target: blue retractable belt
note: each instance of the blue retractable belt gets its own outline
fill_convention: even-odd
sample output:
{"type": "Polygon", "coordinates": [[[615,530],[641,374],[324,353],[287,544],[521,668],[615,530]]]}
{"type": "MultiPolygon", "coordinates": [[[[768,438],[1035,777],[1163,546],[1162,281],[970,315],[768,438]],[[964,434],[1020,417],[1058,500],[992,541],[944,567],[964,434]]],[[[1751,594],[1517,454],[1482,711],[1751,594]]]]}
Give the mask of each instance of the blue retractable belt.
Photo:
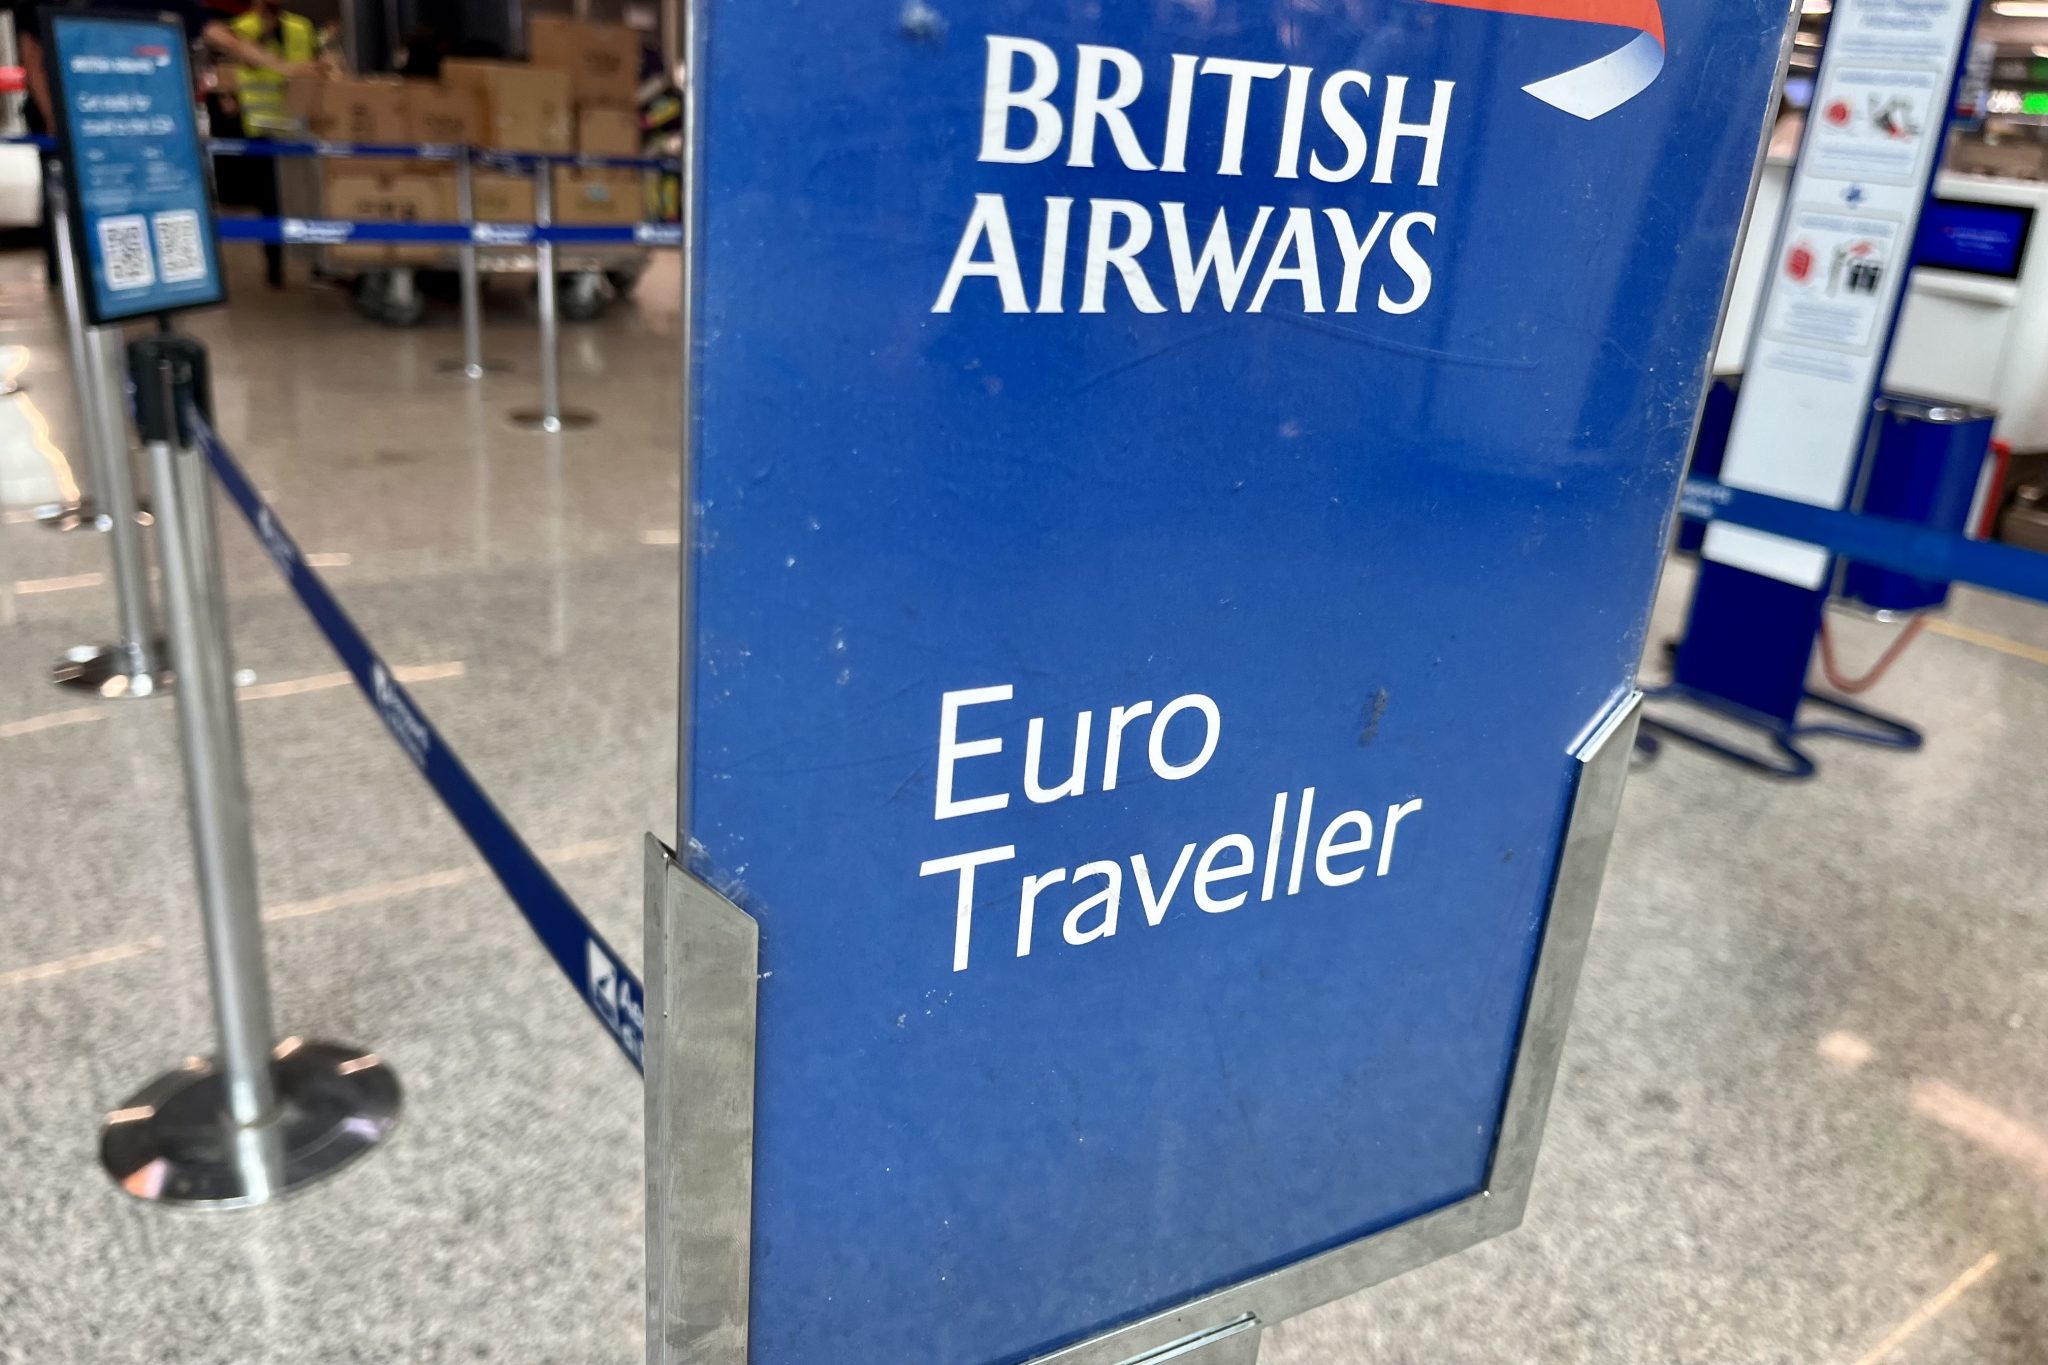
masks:
{"type": "Polygon", "coordinates": [[[2019,597],[2048,603],[2048,555],[1906,522],[1814,506],[1701,479],[1689,479],[1683,489],[1680,514],[1697,521],[1724,521],[1826,548],[1837,555],[1922,578],[1954,580],[2019,597]]]}
{"type": "Polygon", "coordinates": [[[249,522],[260,543],[326,637],[391,734],[451,812],[572,985],[636,1067],[643,1065],[644,997],[642,985],[504,817],[304,559],[297,546],[203,415],[189,407],[184,418],[195,434],[224,490],[249,522]]]}

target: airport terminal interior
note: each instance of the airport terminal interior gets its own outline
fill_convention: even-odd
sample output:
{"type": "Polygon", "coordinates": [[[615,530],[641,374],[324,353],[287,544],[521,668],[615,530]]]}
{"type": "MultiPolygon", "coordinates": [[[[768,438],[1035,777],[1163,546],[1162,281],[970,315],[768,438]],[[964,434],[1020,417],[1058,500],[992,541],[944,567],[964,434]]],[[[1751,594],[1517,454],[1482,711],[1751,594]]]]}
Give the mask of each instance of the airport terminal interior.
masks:
{"type": "MultiPolygon", "coordinates": [[[[34,78],[15,82],[0,170],[25,182],[0,267],[0,1056],[0,1360],[8,1365],[309,1365],[313,1362],[650,1363],[647,1165],[637,1017],[617,978],[647,976],[645,836],[678,843],[678,716],[692,714],[684,573],[693,551],[684,469],[689,220],[677,226],[690,73],[675,66],[689,6],[307,3],[190,20],[200,136],[482,146],[619,160],[550,172],[553,216],[590,240],[495,242],[470,296],[457,245],[365,238],[361,224],[539,222],[533,180],[506,168],[399,167],[359,158],[223,157],[216,171],[226,302],[174,314],[208,356],[212,424],[272,521],[263,536],[222,491],[210,492],[230,655],[211,722],[177,650],[176,506],[139,427],[105,418],[107,369],[158,324],[79,316],[115,256],[103,228],[66,291],[45,219],[34,78]],[[185,1207],[103,1162],[103,1124],[147,1118],[144,1085],[221,1045],[221,935],[233,933],[266,964],[275,1036],[341,1040],[383,1059],[404,1091],[397,1123],[329,1177],[248,1208],[185,1207]],[[427,759],[452,753],[618,959],[571,981],[427,759]],[[245,776],[255,878],[238,922],[195,852],[193,731],[227,715],[245,776]],[[279,564],[322,582],[381,662],[345,655],[279,564]],[[115,540],[138,549],[148,638],[134,641],[115,540]],[[132,531],[110,524],[108,458],[138,499],[132,531]],[[241,64],[216,27],[280,59],[276,73],[241,64]],[[139,643],[155,672],[93,671],[139,643]],[[299,223],[268,245],[235,223],[299,223]]],[[[1260,1326],[1255,1356],[1212,1349],[1128,1359],[1244,1365],[2045,1365],[2048,1335],[2048,591],[2048,431],[2048,153],[2048,5],[1987,0],[1974,16],[1957,107],[1912,192],[1957,254],[1920,256],[1900,293],[1881,391],[1933,401],[1880,415],[1973,443],[1939,567],[1820,588],[1793,685],[1852,694],[1877,728],[1799,738],[1805,774],[1756,714],[1671,697],[1669,684],[1729,677],[1688,651],[1763,649],[1755,616],[1688,633],[1715,577],[1751,561],[1682,532],[1676,467],[1656,487],[1658,556],[1626,590],[1649,611],[1614,685],[1652,691],[1627,772],[1521,1226],[1260,1326]]],[[[1746,233],[1698,277],[1734,279],[1679,427],[1707,400],[1692,470],[1710,478],[1717,384],[1728,486],[1758,459],[1736,383],[1769,334],[1780,216],[1799,214],[1801,144],[1828,150],[1830,21],[1892,0],[1795,0],[1771,98],[1727,113],[1768,140],[1746,233]]],[[[1023,1365],[1018,1351],[955,1358],[806,1353],[757,1315],[755,1365],[1023,1365]]],[[[1279,0],[1280,26],[1405,25],[1421,0],[1279,0]]],[[[900,40],[981,54],[978,18],[907,5],[900,40]]],[[[1014,1203],[1002,1246],[1091,1239],[1030,1197],[1014,1203]]],[[[767,734],[752,765],[784,785],[832,780],[767,734]]],[[[1267,1114],[1211,1132],[1224,1162],[1259,1164],[1267,1114]]],[[[949,991],[1009,962],[1001,904],[969,974],[934,976],[949,991]]],[[[1048,1319],[1032,1347],[1162,1307],[1145,1296],[1099,1318],[1048,1319]]],[[[1819,229],[1820,270],[1852,291],[1866,257],[1819,229]]],[[[875,252],[806,210],[797,250],[875,252]]],[[[951,893],[910,878],[921,918],[953,929],[951,893]]],[[[62,45],[47,13],[10,60],[27,68],[62,45]]],[[[1507,25],[1563,6],[1449,0],[1507,25]]],[[[899,1098],[836,1090],[848,1131],[899,1098]]],[[[1471,716],[1470,767],[1513,723],[1507,715],[1471,716]]],[[[998,265],[953,283],[997,319],[998,265]]],[[[1506,593],[1482,552],[1454,601],[1506,593]]],[[[778,1243],[758,1276],[765,1315],[789,1281],[778,1243]]],[[[704,1345],[658,1365],[747,1365],[747,1354],[704,1345]]],[[[1096,155],[1134,156],[1111,100],[1096,155]]],[[[1168,79],[1167,47],[1105,70],[1168,79]]],[[[1671,64],[1683,64],[1684,3],[1664,0],[1671,64]]],[[[1375,629],[1372,613],[1332,599],[1339,635],[1375,629]]],[[[821,1162],[840,1139],[838,1120],[800,1135],[821,1162]]],[[[1358,743],[1402,719],[1381,691],[1358,743]]],[[[1517,658],[1465,651],[1462,664],[1513,676],[1517,658]]],[[[1333,1142],[1352,1121],[1334,1085],[1324,1121],[1333,1142]]],[[[757,1167],[764,1210],[787,1137],[757,1167]]],[[[1857,90],[1854,117],[1905,117],[1857,90]]],[[[699,321],[697,349],[744,343],[699,321]]],[[[792,377],[791,404],[837,401],[792,377]]],[[[1017,224],[1027,258],[1050,227],[1017,224]]],[[[900,382],[880,367],[848,390],[900,382]]]]}

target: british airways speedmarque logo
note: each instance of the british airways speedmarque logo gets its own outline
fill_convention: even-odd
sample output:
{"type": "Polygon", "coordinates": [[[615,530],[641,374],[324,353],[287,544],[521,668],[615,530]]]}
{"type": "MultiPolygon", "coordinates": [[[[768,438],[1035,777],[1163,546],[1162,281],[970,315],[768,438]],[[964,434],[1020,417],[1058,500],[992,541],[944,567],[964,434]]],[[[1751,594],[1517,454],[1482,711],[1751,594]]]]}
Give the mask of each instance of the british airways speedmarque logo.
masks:
{"type": "Polygon", "coordinates": [[[1605,25],[1633,30],[1635,36],[1619,48],[1591,62],[1525,85],[1525,92],[1561,110],[1587,120],[1598,118],[1641,94],[1657,79],[1665,63],[1665,34],[1658,0],[1432,0],[1433,3],[1548,19],[1605,25]]]}

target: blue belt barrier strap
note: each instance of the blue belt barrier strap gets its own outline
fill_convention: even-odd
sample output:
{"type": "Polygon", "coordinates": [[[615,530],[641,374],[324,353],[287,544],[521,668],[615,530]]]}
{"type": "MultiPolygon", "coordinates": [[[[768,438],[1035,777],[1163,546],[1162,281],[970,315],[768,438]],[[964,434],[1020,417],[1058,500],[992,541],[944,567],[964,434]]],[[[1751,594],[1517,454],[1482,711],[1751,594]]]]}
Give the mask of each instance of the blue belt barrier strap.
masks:
{"type": "MultiPolygon", "coordinates": [[[[436,161],[459,160],[464,149],[460,144],[400,144],[256,138],[215,138],[203,140],[203,147],[214,156],[413,159],[436,161]]],[[[529,174],[545,166],[663,171],[678,171],[681,162],[675,157],[622,156],[575,153],[534,153],[473,149],[477,166],[529,174]]],[[[28,134],[0,138],[0,144],[32,145],[44,150],[55,150],[56,138],[46,134],[28,134]]]]}
{"type": "Polygon", "coordinates": [[[224,217],[218,219],[219,236],[222,241],[249,241],[290,244],[335,245],[350,243],[429,244],[463,245],[471,240],[471,228],[459,223],[390,222],[358,222],[334,219],[283,218],[279,219],[224,217]]]}
{"type": "Polygon", "coordinates": [[[1680,515],[1702,522],[1723,521],[1821,547],[1845,557],[1924,578],[1956,581],[2039,602],[2048,602],[2048,555],[1901,521],[1815,506],[1733,487],[1709,480],[1692,478],[1683,486],[1680,515]]]}
{"type": "Polygon", "coordinates": [[[337,219],[221,217],[217,224],[222,242],[258,242],[296,245],[387,244],[518,247],[544,242],[573,247],[610,246],[675,247],[681,244],[681,225],[657,222],[607,225],[572,224],[543,227],[529,223],[483,223],[354,221],[337,219]]]}
{"type": "Polygon", "coordinates": [[[371,158],[449,161],[459,159],[462,149],[458,144],[399,144],[334,141],[294,141],[260,138],[211,138],[203,144],[208,153],[219,156],[248,156],[282,158],[371,158]]]}
{"type": "Polygon", "coordinates": [[[188,409],[186,416],[224,490],[248,520],[262,547],[302,602],[393,737],[449,809],[571,984],[635,1066],[643,1067],[644,993],[640,982],[507,821],[303,558],[298,548],[228,450],[201,415],[188,409]]]}

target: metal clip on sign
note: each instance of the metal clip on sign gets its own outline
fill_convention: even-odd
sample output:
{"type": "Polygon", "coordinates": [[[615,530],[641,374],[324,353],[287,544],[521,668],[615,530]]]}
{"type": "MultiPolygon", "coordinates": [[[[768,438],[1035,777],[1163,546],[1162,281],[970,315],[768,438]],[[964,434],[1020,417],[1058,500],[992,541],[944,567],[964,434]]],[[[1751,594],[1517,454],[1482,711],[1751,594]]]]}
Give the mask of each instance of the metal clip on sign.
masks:
{"type": "Polygon", "coordinates": [[[396,1121],[401,1096],[395,1075],[376,1055],[358,1047],[275,1036],[262,938],[250,808],[235,708],[232,658],[207,462],[178,413],[208,407],[205,351],[190,339],[160,334],[130,345],[131,370],[138,378],[138,424],[150,457],[158,495],[164,584],[178,686],[176,690],[188,807],[217,1031],[217,1053],[211,1061],[193,1058],[149,1083],[108,1115],[101,1136],[101,1162],[120,1186],[140,1199],[215,1208],[259,1205],[333,1172],[386,1138],[396,1121]]]}

